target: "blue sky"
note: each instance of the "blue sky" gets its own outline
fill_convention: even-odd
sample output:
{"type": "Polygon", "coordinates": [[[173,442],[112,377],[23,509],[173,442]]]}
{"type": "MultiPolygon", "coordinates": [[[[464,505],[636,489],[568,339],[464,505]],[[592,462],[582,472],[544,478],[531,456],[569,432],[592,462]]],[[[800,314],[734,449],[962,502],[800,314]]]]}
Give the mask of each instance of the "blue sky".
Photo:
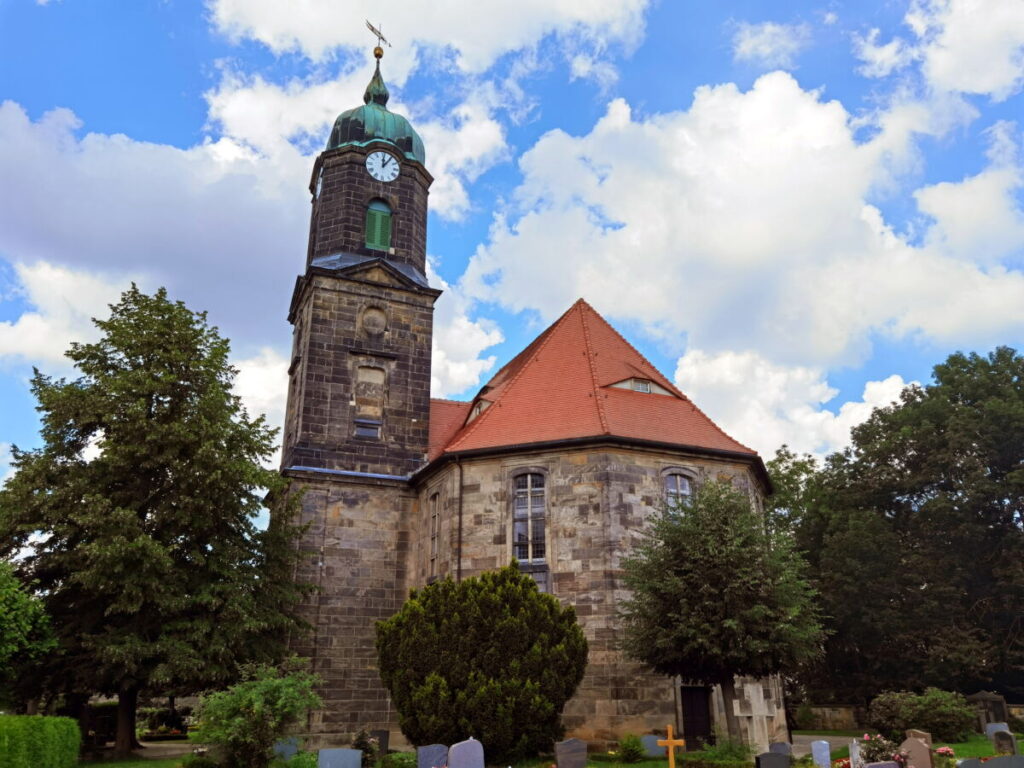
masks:
{"type": "Polygon", "coordinates": [[[290,330],[285,317],[292,282],[305,261],[310,169],[337,113],[358,104],[373,67],[366,17],[380,24],[392,43],[382,63],[395,111],[408,115],[425,140],[432,187],[429,246],[434,282],[446,290],[436,309],[434,393],[465,398],[579,296],[585,297],[730,433],[769,457],[782,442],[820,454],[845,446],[850,428],[956,349],[987,352],[999,343],[1019,347],[1024,336],[1024,174],[1021,155],[1024,75],[1024,0],[880,0],[873,2],[651,2],[647,0],[490,0],[486,2],[210,0],[0,0],[0,478],[10,445],[36,446],[37,423],[27,383],[32,368],[67,376],[62,353],[71,341],[94,337],[90,321],[133,280],[205,310],[232,342],[241,393],[251,408],[281,420],[290,330]]]}

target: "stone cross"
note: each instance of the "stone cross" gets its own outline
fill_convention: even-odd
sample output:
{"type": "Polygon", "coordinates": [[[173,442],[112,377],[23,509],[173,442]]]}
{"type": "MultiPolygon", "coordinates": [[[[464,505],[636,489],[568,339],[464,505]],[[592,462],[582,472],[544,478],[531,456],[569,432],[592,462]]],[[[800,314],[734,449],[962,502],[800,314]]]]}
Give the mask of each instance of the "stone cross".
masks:
{"type": "Polygon", "coordinates": [[[669,768],[676,768],[675,761],[675,747],[679,746],[684,747],[686,743],[684,739],[674,739],[672,725],[667,725],[667,738],[663,740],[658,740],[657,745],[667,748],[669,761],[669,768]]]}

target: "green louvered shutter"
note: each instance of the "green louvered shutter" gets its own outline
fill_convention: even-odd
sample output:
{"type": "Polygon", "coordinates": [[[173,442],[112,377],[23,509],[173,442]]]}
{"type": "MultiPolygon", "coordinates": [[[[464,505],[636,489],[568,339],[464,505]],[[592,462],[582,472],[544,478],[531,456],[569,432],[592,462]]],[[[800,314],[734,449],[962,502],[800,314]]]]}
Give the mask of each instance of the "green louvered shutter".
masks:
{"type": "Polygon", "coordinates": [[[366,247],[378,250],[389,250],[391,241],[391,212],[384,203],[374,200],[367,209],[366,216],[366,247]]]}

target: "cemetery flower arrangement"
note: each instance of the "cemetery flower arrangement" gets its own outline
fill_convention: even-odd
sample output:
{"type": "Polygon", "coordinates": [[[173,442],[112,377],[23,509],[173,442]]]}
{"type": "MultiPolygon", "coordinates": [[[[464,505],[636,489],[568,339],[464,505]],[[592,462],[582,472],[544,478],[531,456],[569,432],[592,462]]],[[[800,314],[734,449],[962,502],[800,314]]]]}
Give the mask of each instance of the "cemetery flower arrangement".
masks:
{"type": "Polygon", "coordinates": [[[952,747],[946,746],[942,746],[935,749],[933,753],[933,768],[955,768],[956,762],[955,753],[952,747]]]}
{"type": "Polygon", "coordinates": [[[895,743],[879,734],[872,736],[865,732],[860,751],[861,758],[864,763],[894,761],[903,767],[906,763],[906,754],[899,751],[895,743]]]}

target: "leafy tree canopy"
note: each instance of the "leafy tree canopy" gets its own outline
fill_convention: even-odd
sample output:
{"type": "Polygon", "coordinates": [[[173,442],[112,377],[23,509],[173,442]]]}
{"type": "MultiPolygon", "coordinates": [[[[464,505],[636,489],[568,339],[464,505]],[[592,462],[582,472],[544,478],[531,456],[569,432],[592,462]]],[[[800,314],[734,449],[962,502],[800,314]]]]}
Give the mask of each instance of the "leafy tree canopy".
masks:
{"type": "MultiPolygon", "coordinates": [[[[61,647],[34,677],[52,692],[116,692],[133,713],[135,696],[144,688],[186,692],[232,680],[240,661],[280,657],[285,632],[299,624],[289,611],[304,591],[291,580],[295,530],[276,515],[267,531],[255,526],[265,495],[282,496],[283,479],[261,465],[274,448],[274,434],[261,417],[250,418],[231,389],[236,371],[228,364],[229,345],[205,319],[159,291],[150,297],[133,286],[112,309],[109,319],[94,321],[103,335],[97,343],[73,344],[67,354],[80,374],[75,380],[53,379],[36,371],[32,384],[42,422],[42,447],[32,451],[14,450],[14,474],[0,494],[0,556],[25,547],[29,553],[17,565],[25,579],[34,581],[53,620],[61,647]]],[[[118,749],[126,751],[133,722],[120,723],[118,749]]]]}
{"type": "Polygon", "coordinates": [[[413,592],[397,615],[377,623],[377,644],[381,677],[398,711],[401,730],[413,744],[456,743],[472,735],[483,743],[489,763],[506,763],[550,749],[553,741],[562,736],[561,711],[582,680],[587,658],[587,644],[572,607],[563,608],[553,596],[540,593],[531,577],[519,573],[516,564],[456,583],[448,578],[413,592]]]}
{"type": "Polygon", "coordinates": [[[11,682],[16,669],[33,664],[54,648],[55,642],[48,617],[40,600],[34,597],[20,582],[9,563],[0,561],[0,705],[7,697],[4,690],[11,682]]]}
{"type": "MultiPolygon", "coordinates": [[[[765,517],[751,506],[749,499],[728,484],[710,481],[700,486],[690,501],[661,512],[642,541],[624,563],[626,584],[633,594],[622,606],[627,654],[659,673],[722,686],[727,699],[734,697],[733,678],[737,675],[764,676],[790,670],[819,653],[822,636],[812,592],[802,574],[803,565],[785,533],[766,525],[765,517]]],[[[737,735],[735,723],[729,718],[730,735],[737,735]]]]}

